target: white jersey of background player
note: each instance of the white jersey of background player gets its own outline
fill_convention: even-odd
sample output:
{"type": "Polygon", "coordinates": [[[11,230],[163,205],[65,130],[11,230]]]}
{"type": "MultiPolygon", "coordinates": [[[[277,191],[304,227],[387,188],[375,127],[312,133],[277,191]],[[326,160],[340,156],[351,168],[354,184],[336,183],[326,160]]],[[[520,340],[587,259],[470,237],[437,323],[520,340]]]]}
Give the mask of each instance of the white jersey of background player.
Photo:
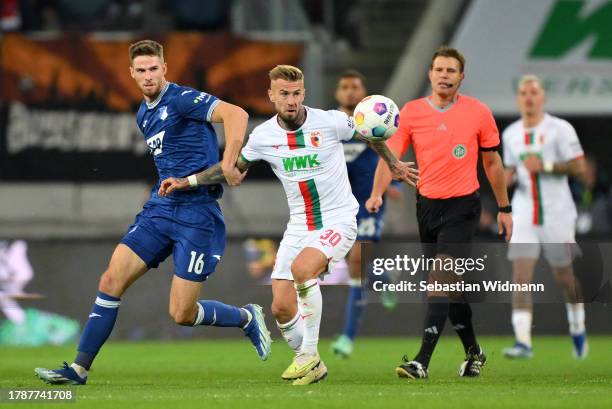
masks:
{"type": "MultiPolygon", "coordinates": [[[[240,171],[245,172],[252,162],[261,160],[269,163],[285,189],[290,210],[290,219],[278,252],[272,276],[272,310],[282,335],[297,355],[281,377],[294,380],[293,385],[305,385],[316,382],[327,375],[327,370],[318,353],[319,330],[322,312],[322,298],[317,278],[333,268],[334,264],[345,257],[355,240],[357,232],[356,219],[358,204],[351,191],[341,140],[351,139],[355,133],[352,118],[339,111],[323,111],[302,105],[305,95],[303,73],[296,67],[281,64],[269,72],[271,83],[268,95],[278,114],[254,129],[236,165],[240,171]]],[[[221,169],[218,165],[194,175],[179,179],[170,178],[163,182],[161,188],[167,192],[199,184],[218,183],[223,180],[221,169]]],[[[418,178],[410,163],[399,162],[388,149],[383,141],[369,143],[391,168],[395,178],[403,180],[414,186],[418,178]]],[[[264,206],[265,203],[252,204],[264,206]]]]}
{"type": "MultiPolygon", "coordinates": [[[[586,357],[587,349],[582,298],[573,273],[572,262],[576,249],[575,242],[575,226],[577,214],[568,183],[568,175],[580,176],[585,168],[583,151],[574,128],[566,121],[544,112],[545,92],[538,77],[530,75],[522,78],[519,83],[517,101],[522,118],[506,128],[503,133],[504,158],[508,185],[516,181],[516,187],[512,201],[514,229],[507,258],[513,261],[513,281],[519,283],[530,283],[541,248],[563,292],[567,303],[567,314],[576,357],[586,357]]],[[[532,356],[531,338],[532,302],[529,293],[514,293],[513,298],[513,311],[512,320],[517,344],[504,350],[504,354],[511,358],[532,356]]]]}

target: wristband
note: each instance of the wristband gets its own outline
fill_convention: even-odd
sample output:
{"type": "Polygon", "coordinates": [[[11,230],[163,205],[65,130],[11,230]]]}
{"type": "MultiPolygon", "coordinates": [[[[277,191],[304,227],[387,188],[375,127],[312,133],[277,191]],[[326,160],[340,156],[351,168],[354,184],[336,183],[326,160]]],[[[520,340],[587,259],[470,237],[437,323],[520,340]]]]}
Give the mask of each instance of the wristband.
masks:
{"type": "Polygon", "coordinates": [[[198,183],[196,175],[191,175],[187,177],[190,187],[197,187],[198,185],[198,183]]]}
{"type": "Polygon", "coordinates": [[[510,205],[506,205],[508,206],[499,207],[498,210],[499,212],[504,213],[512,213],[512,206],[510,205]]]}
{"type": "Polygon", "coordinates": [[[554,163],[550,161],[547,161],[543,162],[543,171],[546,173],[553,173],[554,169],[554,163]]]}

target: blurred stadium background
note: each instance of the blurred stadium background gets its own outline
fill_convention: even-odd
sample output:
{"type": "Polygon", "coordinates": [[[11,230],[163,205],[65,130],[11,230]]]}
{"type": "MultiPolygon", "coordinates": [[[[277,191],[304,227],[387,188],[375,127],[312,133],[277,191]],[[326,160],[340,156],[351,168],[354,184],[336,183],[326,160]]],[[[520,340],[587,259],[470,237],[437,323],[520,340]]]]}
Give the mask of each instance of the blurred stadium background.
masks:
{"type": "MultiPolygon", "coordinates": [[[[0,47],[0,235],[0,285],[42,295],[46,298],[18,301],[25,312],[16,317],[29,324],[19,332],[0,332],[2,343],[60,343],[86,320],[100,275],[116,243],[139,210],[157,176],[133,117],[141,96],[129,75],[128,44],[147,37],[164,43],[169,80],[200,88],[247,109],[252,128],[273,113],[266,94],[268,70],[278,63],[297,64],[306,71],[307,105],[334,109],[333,91],[338,73],[352,67],[366,74],[369,93],[387,94],[400,105],[429,91],[426,73],[434,49],[445,43],[458,47],[467,57],[466,79],[461,90],[482,100],[493,109],[500,130],[518,116],[514,103],[514,84],[523,73],[534,73],[543,77],[549,96],[548,110],[569,120],[577,130],[589,161],[589,185],[571,184],[579,213],[579,241],[608,242],[612,234],[611,146],[612,123],[612,2],[596,0],[333,0],[2,0],[0,47]]],[[[270,291],[258,276],[267,269],[251,262],[269,262],[274,240],[279,240],[289,216],[284,193],[268,167],[253,167],[244,185],[226,190],[222,202],[229,234],[225,259],[205,286],[205,296],[236,304],[254,301],[269,307],[270,291]],[[269,239],[273,242],[255,242],[248,239],[269,239]]],[[[233,336],[235,332],[177,327],[166,313],[172,264],[169,260],[135,284],[125,295],[113,339],[166,339],[233,336]]],[[[390,314],[373,298],[361,332],[365,335],[401,336],[421,333],[421,304],[401,304],[390,314]]],[[[389,203],[384,232],[384,240],[417,240],[413,190],[404,188],[402,201],[389,203]]],[[[475,306],[477,333],[511,335],[509,304],[475,306]]],[[[322,335],[328,337],[340,332],[346,292],[344,286],[326,286],[322,335]]],[[[544,304],[536,306],[534,335],[568,333],[563,304],[544,304]]],[[[591,334],[612,334],[612,311],[608,305],[597,303],[587,305],[587,327],[591,334]]],[[[495,204],[484,188],[481,238],[496,240],[493,228],[495,204]]],[[[2,311],[9,316],[17,307],[5,298],[2,311]]]]}

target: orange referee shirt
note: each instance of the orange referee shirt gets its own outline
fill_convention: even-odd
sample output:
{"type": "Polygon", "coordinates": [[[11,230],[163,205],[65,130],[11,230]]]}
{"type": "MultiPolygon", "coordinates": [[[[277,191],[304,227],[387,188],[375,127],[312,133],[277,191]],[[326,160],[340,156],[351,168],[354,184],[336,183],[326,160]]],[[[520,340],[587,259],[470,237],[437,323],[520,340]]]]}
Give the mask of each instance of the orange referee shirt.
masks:
{"type": "Polygon", "coordinates": [[[423,98],[407,102],[400,112],[400,127],[387,143],[389,147],[404,154],[412,143],[416,157],[420,179],[418,183],[418,190],[421,195],[433,199],[443,199],[467,195],[472,193],[478,189],[477,167],[479,148],[494,148],[500,144],[499,133],[490,109],[475,98],[459,94],[456,101],[443,109],[437,108],[429,98],[423,98]]]}

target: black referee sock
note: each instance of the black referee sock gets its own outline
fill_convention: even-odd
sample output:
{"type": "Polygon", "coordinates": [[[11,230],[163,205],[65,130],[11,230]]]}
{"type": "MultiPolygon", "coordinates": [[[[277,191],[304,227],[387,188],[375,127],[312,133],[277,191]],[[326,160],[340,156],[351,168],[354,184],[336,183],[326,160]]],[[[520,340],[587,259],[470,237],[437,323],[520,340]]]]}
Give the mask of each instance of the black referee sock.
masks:
{"type": "Polygon", "coordinates": [[[473,351],[479,351],[479,347],[477,342],[472,323],[472,311],[469,303],[463,302],[451,302],[449,308],[449,318],[452,324],[463,344],[466,354],[471,346],[473,351]]]}
{"type": "Polygon", "coordinates": [[[449,302],[448,297],[430,297],[428,299],[427,310],[424,323],[424,331],[421,348],[416,357],[415,360],[421,363],[423,366],[428,367],[432,355],[439,338],[442,332],[449,313],[449,302]]]}

